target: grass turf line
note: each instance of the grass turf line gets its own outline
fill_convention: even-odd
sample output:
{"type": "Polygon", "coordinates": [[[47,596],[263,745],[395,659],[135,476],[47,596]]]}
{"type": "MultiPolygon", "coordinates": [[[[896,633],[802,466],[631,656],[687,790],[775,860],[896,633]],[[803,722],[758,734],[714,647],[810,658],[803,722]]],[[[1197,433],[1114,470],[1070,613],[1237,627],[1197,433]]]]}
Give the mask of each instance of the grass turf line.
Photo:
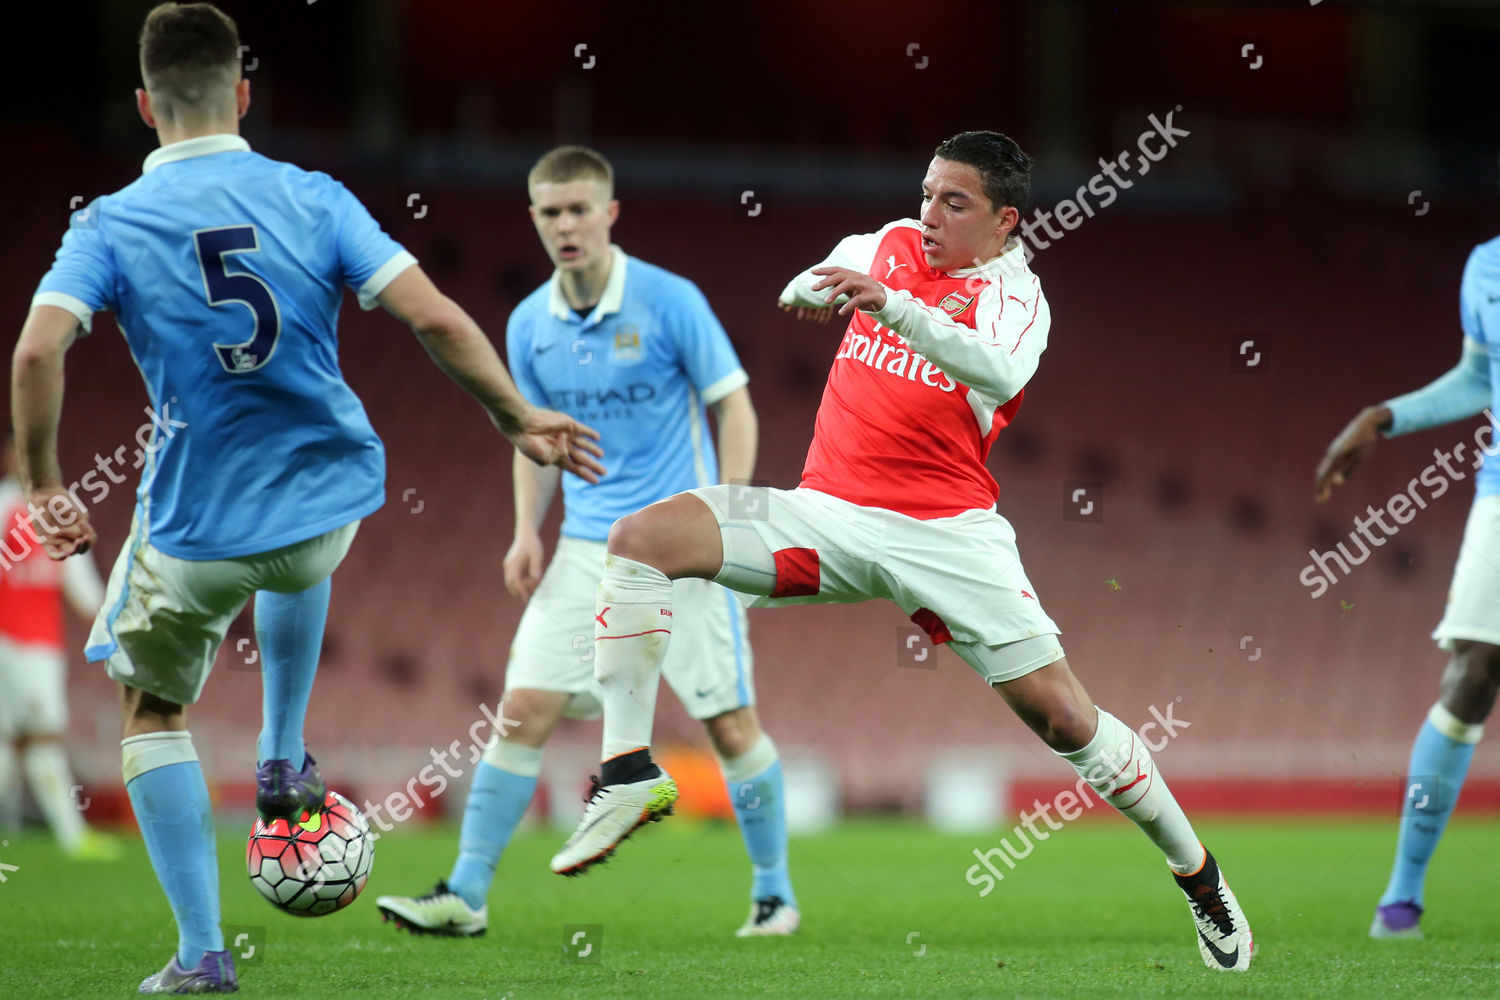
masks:
{"type": "MultiPolygon", "coordinates": [[[[265,929],[265,942],[253,960],[239,962],[241,994],[263,998],[330,996],[358,992],[384,997],[547,998],[770,996],[877,997],[1463,997],[1494,996],[1500,977],[1500,833],[1486,820],[1456,821],[1442,844],[1429,884],[1426,942],[1372,942],[1365,935],[1394,847],[1394,820],[1209,822],[1199,825],[1251,918],[1260,950],[1248,975],[1219,974],[1202,967],[1185,903],[1150,845],[1128,823],[1107,818],[1071,826],[1041,843],[985,899],[963,879],[974,849],[995,846],[1000,835],[946,836],[907,822],[863,821],[792,843],[792,871],[805,923],[795,938],[735,940],[732,933],[748,912],[748,864],[735,829],[669,820],[639,833],[610,864],[575,881],[552,876],[546,865],[562,836],[534,831],[518,837],[499,866],[486,937],[462,940],[411,937],[379,922],[375,895],[422,893],[449,870],[458,836],[455,828],[398,831],[380,839],[371,882],[351,909],[308,920],[279,914],[253,893],[243,872],[243,834],[219,824],[225,925],[265,929]],[[565,925],[601,925],[597,963],[562,961],[565,925]]],[[[125,996],[166,961],[175,945],[168,911],[137,839],[121,864],[67,863],[44,834],[27,833],[0,850],[0,861],[17,866],[0,890],[0,996],[125,996]]]]}

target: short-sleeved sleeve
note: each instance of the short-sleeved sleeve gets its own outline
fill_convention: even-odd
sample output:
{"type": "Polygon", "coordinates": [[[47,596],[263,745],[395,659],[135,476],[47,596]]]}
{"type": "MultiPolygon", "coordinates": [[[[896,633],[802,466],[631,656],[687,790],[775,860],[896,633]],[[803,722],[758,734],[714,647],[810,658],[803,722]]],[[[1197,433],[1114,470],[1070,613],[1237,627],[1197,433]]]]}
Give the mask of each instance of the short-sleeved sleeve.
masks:
{"type": "Polygon", "coordinates": [[[1475,248],[1466,263],[1460,288],[1460,321],[1466,338],[1482,349],[1500,342],[1500,258],[1500,252],[1490,249],[1490,243],[1475,248]]]}
{"type": "Polygon", "coordinates": [[[511,313],[507,326],[506,347],[509,370],[521,394],[535,406],[546,407],[550,405],[547,395],[537,378],[532,367],[532,324],[522,313],[529,307],[524,304],[511,313]]]}
{"type": "Polygon", "coordinates": [[[65,309],[77,317],[85,332],[90,331],[93,312],[112,310],[116,307],[117,268],[114,256],[100,230],[98,215],[102,205],[97,201],[74,215],[50,269],[43,277],[32,300],[32,306],[49,305],[65,309]]]}
{"type": "Polygon", "coordinates": [[[417,262],[416,258],[382,229],[362,203],[340,183],[330,180],[333,206],[338,218],[338,254],[343,281],[356,291],[361,308],[368,310],[376,307],[378,297],[395,277],[417,262]]]}
{"type": "Polygon", "coordinates": [[[714,404],[748,383],[748,378],[724,328],[713,312],[705,296],[692,282],[681,279],[666,311],[666,324],[675,343],[690,381],[705,403],[714,404]]]}

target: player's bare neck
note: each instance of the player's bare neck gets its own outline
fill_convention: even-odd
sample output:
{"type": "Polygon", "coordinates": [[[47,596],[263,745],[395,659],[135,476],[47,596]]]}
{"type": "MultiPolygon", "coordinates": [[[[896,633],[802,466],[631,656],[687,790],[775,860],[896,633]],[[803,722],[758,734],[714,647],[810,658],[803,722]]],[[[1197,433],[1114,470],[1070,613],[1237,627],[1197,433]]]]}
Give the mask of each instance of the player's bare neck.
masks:
{"type": "Polygon", "coordinates": [[[204,120],[187,119],[169,122],[158,120],[157,131],[160,145],[164,146],[190,139],[213,135],[226,134],[239,135],[238,121],[232,119],[227,121],[215,118],[204,120]]]}
{"type": "Polygon", "coordinates": [[[586,268],[579,270],[564,271],[561,276],[561,285],[564,296],[570,307],[577,311],[597,304],[602,297],[604,289],[608,281],[613,261],[613,254],[604,254],[600,260],[586,268]]]}

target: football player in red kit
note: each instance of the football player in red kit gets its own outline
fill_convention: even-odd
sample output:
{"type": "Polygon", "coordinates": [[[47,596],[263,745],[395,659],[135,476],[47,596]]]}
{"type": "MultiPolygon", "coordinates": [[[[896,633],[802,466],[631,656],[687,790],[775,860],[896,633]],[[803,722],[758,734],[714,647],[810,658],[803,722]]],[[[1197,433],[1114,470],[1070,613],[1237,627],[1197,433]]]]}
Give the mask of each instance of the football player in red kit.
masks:
{"type": "Polygon", "coordinates": [[[790,491],[717,485],[678,494],[617,521],[609,535],[606,573],[597,591],[596,673],[604,695],[603,774],[577,830],[552,862],[553,871],[575,875],[601,860],[637,827],[671,811],[677,787],[649,754],[659,670],[672,628],[672,580],[685,577],[709,578],[741,594],[751,607],[888,599],[971,666],[1039,737],[1159,847],[1193,911],[1201,956],[1212,970],[1245,971],[1254,951],[1250,929],[1213,856],[1202,846],[1136,732],[1093,703],[1064,657],[1057,625],[1045,614],[1020,562],[1012,527],[995,509],[998,487],[984,463],[996,435],[1013,420],[1048,340],[1050,310],[1014,230],[1029,197],[1031,160],[1013,140],[996,132],[962,132],[938,146],[923,179],[921,215],[840,242],[831,255],[787,284],[778,304],[804,318],[822,319],[831,308],[850,320],[830,371],[800,487],[790,491]]]}

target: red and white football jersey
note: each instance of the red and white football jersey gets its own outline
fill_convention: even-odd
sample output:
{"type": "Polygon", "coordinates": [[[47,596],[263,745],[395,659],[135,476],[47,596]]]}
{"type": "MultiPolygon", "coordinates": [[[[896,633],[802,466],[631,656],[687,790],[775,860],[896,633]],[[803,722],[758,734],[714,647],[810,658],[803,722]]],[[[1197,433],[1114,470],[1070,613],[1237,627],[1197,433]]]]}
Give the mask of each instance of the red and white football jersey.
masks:
{"type": "Polygon", "coordinates": [[[89,618],[96,612],[103,597],[103,585],[91,556],[73,556],[60,563],[47,556],[29,521],[29,515],[22,492],[13,478],[0,481],[0,637],[13,643],[62,650],[64,642],[62,599],[65,595],[80,613],[89,618]]]}
{"type": "MultiPolygon", "coordinates": [[[[921,519],[952,516],[971,509],[994,509],[999,486],[984,465],[997,434],[1013,419],[1047,340],[1051,316],[1039,282],[1026,265],[1025,248],[1014,237],[1000,256],[975,267],[946,272],[929,267],[921,250],[921,223],[912,219],[891,223],[876,233],[845,238],[821,265],[864,270],[887,287],[887,305],[877,313],[856,312],[848,326],[828,376],[801,484],[860,505],[889,509],[921,519]]],[[[807,271],[789,283],[780,300],[793,306],[822,307],[827,293],[810,290],[819,278],[807,271]]]]}

